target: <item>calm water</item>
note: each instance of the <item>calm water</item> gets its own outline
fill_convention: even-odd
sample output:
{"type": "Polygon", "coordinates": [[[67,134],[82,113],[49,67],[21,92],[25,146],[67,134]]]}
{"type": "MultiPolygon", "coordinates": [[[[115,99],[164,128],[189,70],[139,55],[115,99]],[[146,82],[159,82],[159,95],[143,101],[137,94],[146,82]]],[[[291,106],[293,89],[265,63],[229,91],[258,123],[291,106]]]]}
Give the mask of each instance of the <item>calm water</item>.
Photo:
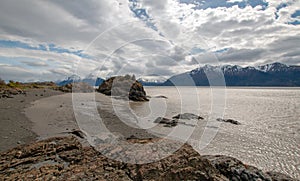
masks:
{"type": "Polygon", "coordinates": [[[228,88],[225,90],[218,88],[213,89],[207,88],[202,88],[182,87],[178,89],[174,87],[146,87],[147,94],[153,97],[160,95],[168,97],[168,99],[158,98],[152,98],[149,103],[131,103],[130,107],[139,118],[152,119],[159,116],[171,117],[180,112],[186,112],[198,114],[202,116],[207,120],[213,120],[218,117],[231,118],[239,121],[243,125],[234,125],[227,123],[220,124],[212,121],[211,126],[209,121],[202,125],[197,125],[201,127],[201,131],[195,132],[192,136],[192,140],[196,141],[204,139],[203,135],[204,127],[208,130],[213,130],[216,135],[212,134],[212,139],[208,139],[209,141],[207,146],[199,148],[199,145],[195,144],[195,148],[202,154],[221,154],[233,156],[243,161],[244,163],[256,166],[266,171],[274,170],[288,174],[296,178],[300,179],[300,88],[228,88]]]}

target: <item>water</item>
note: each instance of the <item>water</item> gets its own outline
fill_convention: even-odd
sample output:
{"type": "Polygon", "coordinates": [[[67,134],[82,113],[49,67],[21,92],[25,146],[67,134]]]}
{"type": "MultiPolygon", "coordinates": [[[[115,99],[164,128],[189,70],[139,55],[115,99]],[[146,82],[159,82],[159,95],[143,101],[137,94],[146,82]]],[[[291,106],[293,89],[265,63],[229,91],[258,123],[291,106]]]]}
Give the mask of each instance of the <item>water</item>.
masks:
{"type": "MultiPolygon", "coordinates": [[[[208,154],[219,154],[232,156],[239,159],[247,164],[253,165],[266,171],[279,171],[300,179],[300,88],[227,88],[225,91],[219,88],[211,89],[207,87],[203,88],[182,87],[178,89],[174,87],[145,87],[147,94],[151,96],[164,95],[169,99],[157,98],[152,98],[149,103],[141,103],[131,102],[130,106],[134,113],[141,118],[149,119],[159,116],[171,117],[180,112],[186,112],[198,114],[204,117],[213,119],[217,117],[231,118],[240,122],[242,125],[235,125],[227,123],[223,123],[219,125],[212,126],[217,133],[205,148],[194,147],[203,155],[208,154]]],[[[201,140],[203,132],[192,135],[194,140],[201,140]]]]}

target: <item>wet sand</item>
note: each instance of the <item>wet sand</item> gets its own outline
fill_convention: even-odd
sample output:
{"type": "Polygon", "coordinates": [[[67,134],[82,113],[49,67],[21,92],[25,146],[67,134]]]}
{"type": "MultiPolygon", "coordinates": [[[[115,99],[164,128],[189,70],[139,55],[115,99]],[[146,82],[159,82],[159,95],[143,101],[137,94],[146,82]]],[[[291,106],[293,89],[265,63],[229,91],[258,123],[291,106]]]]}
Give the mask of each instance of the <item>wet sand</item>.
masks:
{"type": "MultiPolygon", "coordinates": [[[[74,130],[80,130],[74,112],[72,98],[72,93],[63,93],[51,90],[30,90],[25,97],[25,95],[19,95],[13,98],[1,100],[1,126],[1,152],[21,144],[24,144],[57,136],[65,136],[70,134],[74,130]]],[[[82,109],[79,114],[89,114],[90,110],[85,110],[85,108],[89,109],[90,104],[94,102],[93,99],[94,95],[97,106],[97,110],[101,118],[103,125],[111,133],[118,137],[126,139],[133,136],[137,138],[149,138],[164,137],[169,134],[172,128],[166,128],[161,125],[157,125],[151,129],[142,129],[139,124],[146,125],[155,120],[144,120],[144,123],[135,123],[134,116],[130,111],[126,110],[127,106],[122,103],[113,103],[111,98],[102,94],[96,93],[76,93],[80,100],[79,104],[82,105],[82,109]],[[120,109],[116,112],[122,113],[122,115],[116,115],[114,108],[115,109],[120,109]]],[[[183,125],[178,125],[177,129],[185,129],[183,125]]],[[[87,143],[85,139],[81,139],[82,143],[87,143]]],[[[91,117],[87,115],[86,119],[91,119],[91,117]]],[[[144,104],[142,103],[134,103],[137,104],[144,104]]],[[[92,129],[93,124],[90,128],[92,129]]]]}
{"type": "MultiPolygon", "coordinates": [[[[73,130],[79,130],[78,124],[75,117],[73,106],[72,97],[72,93],[67,93],[65,94],[59,95],[37,100],[32,103],[32,106],[25,109],[25,114],[28,119],[32,122],[32,131],[36,133],[39,139],[44,139],[56,136],[61,136],[69,133],[73,130]]],[[[87,104],[93,103],[91,100],[94,95],[96,95],[96,102],[101,105],[97,107],[98,111],[105,126],[109,131],[121,137],[126,138],[133,136],[140,138],[144,138],[155,137],[155,136],[142,129],[138,129],[126,124],[119,119],[117,115],[115,115],[110,98],[104,95],[97,93],[79,93],[82,100],[81,99],[79,104],[82,104],[83,109],[89,105],[87,104]]],[[[82,110],[81,113],[85,114],[89,114],[89,111],[82,110]]],[[[87,119],[91,119],[88,116],[87,119]]]]}
{"type": "Polygon", "coordinates": [[[13,98],[1,98],[0,101],[0,150],[1,152],[15,147],[21,144],[26,144],[36,140],[37,136],[31,129],[34,124],[26,117],[24,113],[24,109],[30,107],[34,101],[48,97],[62,94],[61,92],[49,89],[35,89],[33,90],[27,90],[25,95],[14,95],[13,98]]]}

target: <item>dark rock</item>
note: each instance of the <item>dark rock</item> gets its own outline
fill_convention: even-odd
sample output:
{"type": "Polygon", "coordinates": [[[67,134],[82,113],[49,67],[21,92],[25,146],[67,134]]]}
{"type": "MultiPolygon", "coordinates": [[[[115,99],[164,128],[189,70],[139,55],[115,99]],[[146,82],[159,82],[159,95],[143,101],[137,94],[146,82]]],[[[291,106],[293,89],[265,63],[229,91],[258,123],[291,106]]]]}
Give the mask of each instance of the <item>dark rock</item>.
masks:
{"type": "Polygon", "coordinates": [[[74,135],[77,136],[78,136],[78,137],[83,139],[85,136],[85,134],[80,130],[73,130],[69,133],[74,135]]]}
{"type": "Polygon", "coordinates": [[[165,96],[162,95],[153,97],[154,98],[158,98],[169,99],[165,96]]]}
{"type": "Polygon", "coordinates": [[[178,120],[165,118],[161,117],[159,117],[153,122],[155,123],[164,124],[165,127],[173,127],[178,125],[178,120]]]}
{"type": "Polygon", "coordinates": [[[202,156],[207,159],[208,159],[215,168],[220,171],[221,175],[222,174],[230,180],[234,180],[239,181],[239,180],[244,181],[255,181],[259,180],[264,181],[272,181],[272,178],[261,170],[255,167],[243,164],[242,162],[232,157],[220,155],[212,156],[208,155],[206,156],[202,156]]]}
{"type": "MultiPolygon", "coordinates": [[[[190,146],[186,144],[178,150],[172,155],[157,162],[141,165],[124,163],[109,159],[91,147],[83,148],[79,142],[75,137],[65,137],[63,138],[53,138],[25,146],[21,146],[6,152],[0,154],[0,178],[7,180],[52,180],[50,179],[59,180],[188,180],[228,180],[222,175],[218,171],[212,166],[208,160],[204,159],[190,146]]],[[[151,139],[147,140],[130,139],[130,142],[138,144],[144,144],[155,141],[151,139]]],[[[141,151],[145,158],[147,151],[141,151]]]]}
{"type": "Polygon", "coordinates": [[[12,98],[14,97],[8,94],[2,94],[2,98],[12,98]]]}
{"type": "Polygon", "coordinates": [[[231,119],[228,119],[218,118],[215,120],[222,122],[224,122],[233,124],[237,125],[241,125],[241,123],[235,120],[231,119]]]}
{"type": "MultiPolygon", "coordinates": [[[[262,180],[281,179],[294,180],[289,177],[282,174],[271,172],[267,174],[252,166],[246,165],[234,158],[225,156],[202,156],[188,144],[183,145],[171,155],[165,158],[155,162],[146,164],[136,164],[124,163],[110,159],[100,153],[91,147],[83,147],[77,139],[72,136],[58,138],[52,138],[27,145],[23,145],[2,153],[0,153],[0,176],[1,180],[164,180],[168,181],[187,180],[216,181],[243,180],[262,180]]],[[[121,151],[125,154],[132,151],[125,147],[102,143],[101,148],[110,151],[111,153],[121,151]]],[[[138,139],[133,136],[126,142],[136,144],[145,144],[154,143],[161,140],[160,138],[138,139]]],[[[150,149],[142,150],[136,156],[147,159],[150,149]]],[[[166,145],[166,148],[175,144],[175,141],[170,141],[170,145],[166,145]]],[[[155,152],[149,154],[155,154],[155,152]]]]}
{"type": "Polygon", "coordinates": [[[183,114],[179,114],[175,116],[173,116],[173,119],[188,119],[186,120],[196,119],[201,120],[199,119],[204,119],[204,118],[191,113],[185,113],[183,114]]]}
{"type": "Polygon", "coordinates": [[[99,92],[109,96],[113,96],[120,97],[134,101],[148,101],[148,99],[145,92],[143,87],[142,84],[131,77],[127,75],[128,76],[122,76],[112,77],[102,83],[97,90],[99,92]]]}
{"type": "Polygon", "coordinates": [[[289,176],[282,173],[270,171],[271,172],[266,172],[266,174],[268,174],[272,179],[272,181],[297,181],[297,180],[290,177],[289,176]]]}

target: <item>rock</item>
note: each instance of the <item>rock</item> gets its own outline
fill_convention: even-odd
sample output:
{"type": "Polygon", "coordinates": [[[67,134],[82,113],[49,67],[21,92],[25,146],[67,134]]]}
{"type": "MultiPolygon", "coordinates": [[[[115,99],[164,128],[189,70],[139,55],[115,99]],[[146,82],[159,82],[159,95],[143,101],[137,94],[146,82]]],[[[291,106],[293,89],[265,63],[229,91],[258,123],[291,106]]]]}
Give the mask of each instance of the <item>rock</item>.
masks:
{"type": "Polygon", "coordinates": [[[14,97],[8,94],[2,94],[2,98],[12,98],[14,97]]]}
{"type": "Polygon", "coordinates": [[[297,181],[297,180],[292,178],[287,175],[277,172],[269,171],[271,172],[266,172],[266,174],[268,174],[272,179],[272,181],[297,181]]]}
{"type": "Polygon", "coordinates": [[[160,117],[159,117],[153,122],[155,123],[164,124],[165,127],[173,127],[179,125],[177,124],[182,124],[187,126],[191,126],[195,127],[196,125],[196,123],[195,122],[191,124],[192,123],[187,123],[182,120],[196,120],[205,119],[201,117],[191,113],[185,113],[183,114],[179,114],[175,116],[171,117],[173,118],[171,119],[160,117]]]}
{"type": "Polygon", "coordinates": [[[235,120],[231,119],[228,119],[218,118],[215,120],[222,122],[224,122],[233,124],[237,125],[241,125],[241,123],[235,120]]]}
{"type": "Polygon", "coordinates": [[[78,137],[83,139],[85,136],[85,134],[80,130],[73,130],[69,133],[74,135],[77,136],[78,136],[78,137]]]}
{"type": "Polygon", "coordinates": [[[153,122],[155,123],[164,124],[165,127],[173,127],[178,125],[178,120],[165,118],[161,117],[159,117],[153,122]]]}
{"type": "Polygon", "coordinates": [[[230,180],[240,181],[238,180],[247,181],[255,181],[259,180],[264,181],[272,181],[272,178],[261,170],[255,167],[243,164],[242,162],[232,157],[220,155],[213,156],[207,155],[209,156],[202,156],[205,158],[209,160],[216,169],[220,171],[221,175],[222,174],[230,180]]]}
{"type": "Polygon", "coordinates": [[[99,92],[109,96],[113,96],[120,97],[134,101],[149,101],[147,97],[143,87],[141,83],[131,77],[127,75],[128,76],[122,76],[112,77],[102,83],[97,90],[99,92]]]}
{"type": "Polygon", "coordinates": [[[158,98],[169,99],[165,96],[162,95],[153,97],[154,98],[158,98]]]}
{"type": "Polygon", "coordinates": [[[185,113],[183,114],[179,114],[175,116],[171,117],[174,119],[188,119],[186,120],[196,119],[201,120],[199,119],[204,119],[204,118],[191,113],[185,113]]]}
{"type": "MultiPolygon", "coordinates": [[[[52,138],[27,145],[23,145],[2,153],[0,153],[0,176],[1,180],[49,180],[53,179],[58,180],[168,180],[172,181],[183,180],[220,181],[239,180],[271,180],[273,177],[291,180],[289,177],[282,174],[272,173],[267,174],[252,166],[246,165],[234,158],[225,156],[202,156],[189,145],[184,144],[170,156],[155,162],[146,164],[136,164],[124,163],[110,159],[103,155],[92,147],[83,147],[76,137],[72,136],[61,137],[52,138]]],[[[133,136],[126,142],[137,144],[145,144],[154,143],[160,140],[160,138],[139,139],[133,136]]],[[[129,151],[126,147],[110,145],[103,143],[100,148],[116,153],[122,150],[125,155],[129,151]]],[[[136,156],[147,159],[149,152],[149,150],[141,150],[136,156]]],[[[174,141],[170,141],[170,146],[177,143],[174,141]]]]}

